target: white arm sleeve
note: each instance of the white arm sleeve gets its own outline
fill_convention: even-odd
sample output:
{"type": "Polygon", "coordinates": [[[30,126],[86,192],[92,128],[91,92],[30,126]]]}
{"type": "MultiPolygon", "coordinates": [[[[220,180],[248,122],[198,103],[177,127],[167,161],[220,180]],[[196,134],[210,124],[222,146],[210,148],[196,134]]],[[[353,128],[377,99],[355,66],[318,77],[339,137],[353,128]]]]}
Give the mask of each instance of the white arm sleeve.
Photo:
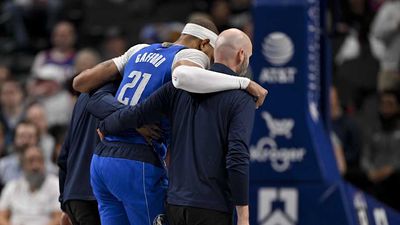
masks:
{"type": "Polygon", "coordinates": [[[129,60],[131,56],[143,48],[149,46],[148,44],[138,44],[132,47],[122,55],[118,57],[116,57],[112,59],[114,63],[117,67],[120,74],[123,74],[124,68],[126,64],[129,60]]]}
{"type": "Polygon", "coordinates": [[[174,86],[179,89],[194,93],[209,93],[237,89],[246,89],[250,82],[248,78],[232,76],[221,73],[215,72],[192,66],[187,66],[183,65],[177,67],[172,74],[172,81],[174,86]]]}
{"type": "Polygon", "coordinates": [[[196,49],[184,49],[180,51],[175,55],[172,65],[172,68],[174,68],[176,63],[180,61],[189,61],[198,65],[199,67],[204,68],[209,68],[210,64],[210,61],[207,55],[201,51],[200,51],[196,49]]]}

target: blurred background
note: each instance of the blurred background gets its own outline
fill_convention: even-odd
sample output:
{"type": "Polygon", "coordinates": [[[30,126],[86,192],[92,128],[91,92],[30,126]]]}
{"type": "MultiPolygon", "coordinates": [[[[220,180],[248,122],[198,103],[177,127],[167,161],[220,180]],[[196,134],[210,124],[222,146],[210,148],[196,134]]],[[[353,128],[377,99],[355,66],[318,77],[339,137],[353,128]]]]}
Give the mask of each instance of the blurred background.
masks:
{"type": "MultiPolygon", "coordinates": [[[[232,27],[240,28],[252,38],[251,0],[208,0],[201,1],[173,0],[1,0],[0,8],[0,188],[4,187],[10,181],[21,176],[25,172],[23,159],[27,146],[39,146],[44,156],[43,165],[48,174],[57,175],[56,160],[63,142],[77,94],[72,88],[72,79],[78,73],[104,60],[119,56],[136,43],[172,42],[176,40],[187,19],[195,14],[206,14],[215,22],[220,31],[232,27]]],[[[332,48],[333,85],[331,91],[331,116],[336,157],[342,176],[354,185],[371,194],[396,209],[400,210],[400,113],[400,0],[328,0],[327,29],[332,48]]],[[[3,190],[0,202],[0,211],[4,209],[6,203],[3,190]]],[[[57,195],[50,203],[57,205],[57,195]]]]}

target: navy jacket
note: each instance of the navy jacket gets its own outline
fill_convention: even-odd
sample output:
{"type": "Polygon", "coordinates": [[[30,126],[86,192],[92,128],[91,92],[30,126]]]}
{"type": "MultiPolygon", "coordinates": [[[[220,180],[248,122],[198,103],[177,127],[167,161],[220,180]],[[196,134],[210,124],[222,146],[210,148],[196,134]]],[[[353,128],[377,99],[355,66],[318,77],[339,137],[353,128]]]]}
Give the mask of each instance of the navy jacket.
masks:
{"type": "MultiPolygon", "coordinates": [[[[81,94],[76,103],[73,112],[69,128],[57,162],[59,169],[59,179],[60,195],[59,200],[63,209],[63,204],[68,200],[95,200],[90,183],[90,164],[94,148],[99,140],[96,131],[98,120],[93,116],[92,116],[87,107],[89,102],[90,96],[87,94],[81,94]]],[[[102,98],[102,101],[97,101],[98,107],[95,115],[101,120],[124,105],[120,104],[114,101],[114,99],[102,98]]],[[[94,95],[101,97],[107,94],[114,94],[118,87],[118,83],[110,83],[98,90],[94,95]]]]}
{"type": "MultiPolygon", "coordinates": [[[[127,106],[115,112],[101,122],[99,126],[102,132],[116,134],[126,129],[157,121],[163,115],[167,115],[171,119],[172,131],[169,172],[170,180],[167,200],[168,204],[197,207],[227,212],[232,212],[234,205],[248,205],[249,153],[249,143],[254,120],[255,102],[249,94],[241,90],[236,90],[206,94],[195,94],[175,89],[171,83],[167,83],[144,102],[135,107],[127,106]]],[[[229,74],[236,75],[233,71],[221,64],[214,64],[212,70],[229,74]]]]}

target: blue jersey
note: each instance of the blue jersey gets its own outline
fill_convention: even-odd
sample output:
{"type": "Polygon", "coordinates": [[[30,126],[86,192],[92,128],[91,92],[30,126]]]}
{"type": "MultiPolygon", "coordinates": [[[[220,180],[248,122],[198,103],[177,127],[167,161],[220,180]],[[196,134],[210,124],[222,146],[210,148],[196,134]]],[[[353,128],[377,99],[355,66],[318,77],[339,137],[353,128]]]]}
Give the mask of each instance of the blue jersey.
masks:
{"type": "MultiPolygon", "coordinates": [[[[124,69],[123,78],[115,97],[118,101],[126,105],[135,105],[143,101],[164,84],[171,81],[171,67],[176,54],[186,46],[169,44],[168,45],[160,44],[153,44],[140,50],[131,56],[124,69]]],[[[120,142],[136,144],[145,144],[147,143],[143,137],[135,130],[127,130],[117,136],[106,136],[105,139],[111,142],[120,142]]],[[[168,133],[168,126],[166,121],[161,121],[161,128],[168,133]]]]}

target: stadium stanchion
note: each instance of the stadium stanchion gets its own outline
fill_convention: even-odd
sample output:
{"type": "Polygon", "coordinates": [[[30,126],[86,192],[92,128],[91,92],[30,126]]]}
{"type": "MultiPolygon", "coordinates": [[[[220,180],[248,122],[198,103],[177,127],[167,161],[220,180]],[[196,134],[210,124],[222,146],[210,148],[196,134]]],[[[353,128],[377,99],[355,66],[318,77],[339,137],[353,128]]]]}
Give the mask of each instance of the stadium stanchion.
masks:
{"type": "Polygon", "coordinates": [[[326,105],[328,101],[327,88],[329,91],[330,81],[328,63],[328,51],[326,35],[321,32],[321,4],[324,8],[325,2],[321,3],[317,0],[257,0],[254,4],[253,12],[254,30],[254,52],[251,65],[255,80],[269,90],[269,95],[265,104],[257,111],[250,149],[251,163],[250,191],[251,209],[251,224],[269,225],[400,225],[400,214],[344,181],[339,173],[330,140],[329,125],[326,105]]]}

